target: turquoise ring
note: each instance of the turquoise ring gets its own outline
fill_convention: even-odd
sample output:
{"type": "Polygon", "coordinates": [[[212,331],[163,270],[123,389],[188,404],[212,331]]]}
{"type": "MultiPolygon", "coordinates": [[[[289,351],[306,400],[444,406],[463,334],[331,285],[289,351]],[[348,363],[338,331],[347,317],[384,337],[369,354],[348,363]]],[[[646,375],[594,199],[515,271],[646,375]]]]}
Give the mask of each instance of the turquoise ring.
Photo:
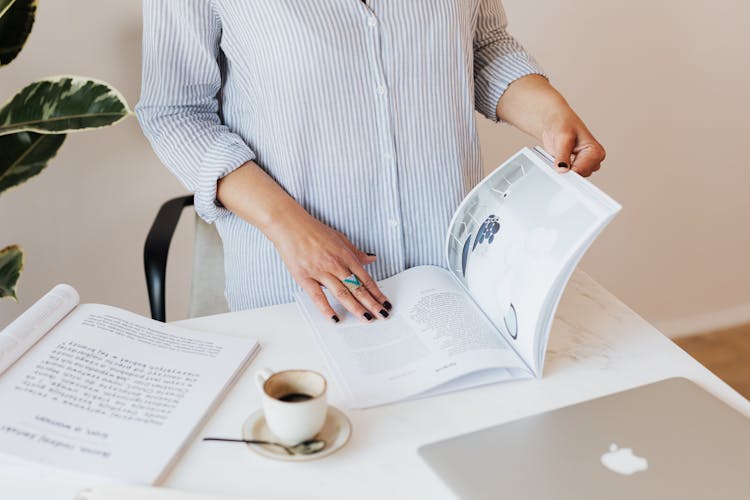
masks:
{"type": "Polygon", "coordinates": [[[353,274],[343,279],[342,282],[351,292],[363,286],[363,283],[359,280],[357,276],[353,274]]]}

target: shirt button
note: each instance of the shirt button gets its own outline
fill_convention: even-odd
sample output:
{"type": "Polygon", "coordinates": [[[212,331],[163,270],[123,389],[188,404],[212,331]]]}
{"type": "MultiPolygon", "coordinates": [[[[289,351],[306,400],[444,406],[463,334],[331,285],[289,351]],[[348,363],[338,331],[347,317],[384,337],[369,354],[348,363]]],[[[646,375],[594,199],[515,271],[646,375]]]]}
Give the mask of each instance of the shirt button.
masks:
{"type": "Polygon", "coordinates": [[[383,85],[378,85],[376,89],[377,93],[381,95],[384,95],[386,92],[386,87],[383,85]]]}
{"type": "Polygon", "coordinates": [[[372,16],[368,18],[367,23],[369,26],[374,27],[377,25],[377,21],[374,16],[373,18],[372,16]]]}
{"type": "Polygon", "coordinates": [[[399,225],[397,220],[395,219],[390,219],[389,218],[388,223],[392,228],[397,228],[398,226],[399,225]]]}

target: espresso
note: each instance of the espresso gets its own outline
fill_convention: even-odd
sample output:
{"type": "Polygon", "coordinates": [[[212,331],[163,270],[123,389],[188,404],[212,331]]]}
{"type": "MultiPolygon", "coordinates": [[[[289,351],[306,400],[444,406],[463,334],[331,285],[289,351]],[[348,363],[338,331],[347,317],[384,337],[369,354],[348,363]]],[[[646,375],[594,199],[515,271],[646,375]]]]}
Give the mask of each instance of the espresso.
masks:
{"type": "Polygon", "coordinates": [[[309,400],[313,398],[313,396],[307,394],[301,393],[291,393],[278,397],[279,400],[285,402],[292,402],[290,403],[303,402],[309,400]]]}

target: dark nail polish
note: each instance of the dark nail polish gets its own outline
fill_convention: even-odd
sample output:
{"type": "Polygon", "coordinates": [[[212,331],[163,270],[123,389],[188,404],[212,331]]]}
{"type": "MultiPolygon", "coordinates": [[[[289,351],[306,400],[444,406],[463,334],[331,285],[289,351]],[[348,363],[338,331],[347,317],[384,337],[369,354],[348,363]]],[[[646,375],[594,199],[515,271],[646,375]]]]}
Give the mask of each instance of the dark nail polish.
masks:
{"type": "Polygon", "coordinates": [[[365,312],[364,315],[365,319],[368,321],[369,321],[373,320],[373,316],[369,312],[365,312]]]}
{"type": "Polygon", "coordinates": [[[558,165],[559,168],[563,168],[568,169],[571,167],[565,162],[559,162],[558,165]]]}
{"type": "Polygon", "coordinates": [[[340,320],[338,316],[334,314],[331,318],[335,323],[338,323],[340,320]]]}
{"type": "Polygon", "coordinates": [[[386,318],[390,315],[388,313],[385,309],[381,309],[380,312],[381,316],[385,318],[386,318]]]}
{"type": "Polygon", "coordinates": [[[374,257],[377,255],[373,253],[368,253],[370,252],[366,253],[367,256],[374,257]]]}
{"type": "Polygon", "coordinates": [[[386,301],[383,302],[383,306],[384,306],[386,310],[391,310],[392,308],[392,306],[390,302],[386,300],[386,301]]]}

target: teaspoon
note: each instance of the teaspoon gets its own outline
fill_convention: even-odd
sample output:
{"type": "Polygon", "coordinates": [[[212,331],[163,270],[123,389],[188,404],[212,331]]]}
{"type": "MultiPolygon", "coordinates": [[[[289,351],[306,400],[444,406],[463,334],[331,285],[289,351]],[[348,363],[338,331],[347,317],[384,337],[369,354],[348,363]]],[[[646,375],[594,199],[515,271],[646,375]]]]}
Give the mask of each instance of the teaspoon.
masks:
{"type": "Polygon", "coordinates": [[[207,437],[202,439],[205,441],[239,442],[249,444],[270,445],[282,448],[290,455],[308,455],[316,453],[322,450],[326,447],[326,443],[324,440],[316,439],[307,440],[292,446],[286,446],[280,443],[261,440],[253,440],[211,437],[207,437]]]}

